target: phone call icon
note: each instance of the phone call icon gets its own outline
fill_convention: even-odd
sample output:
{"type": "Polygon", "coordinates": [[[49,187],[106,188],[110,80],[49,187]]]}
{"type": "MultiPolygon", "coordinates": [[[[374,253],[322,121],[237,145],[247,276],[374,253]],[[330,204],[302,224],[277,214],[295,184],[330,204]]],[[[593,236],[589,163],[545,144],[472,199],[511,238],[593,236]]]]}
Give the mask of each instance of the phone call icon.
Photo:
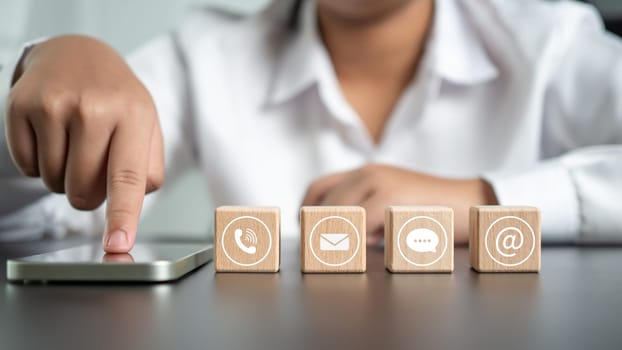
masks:
{"type": "Polygon", "coordinates": [[[254,255],[257,250],[256,246],[258,241],[256,233],[252,229],[248,228],[244,231],[239,228],[234,231],[234,239],[236,244],[240,250],[247,254],[254,255]],[[247,245],[244,241],[248,242],[247,245]]]}
{"type": "Polygon", "coordinates": [[[239,266],[247,267],[254,266],[264,261],[269,254],[272,248],[272,234],[269,228],[264,221],[254,216],[243,215],[234,218],[226,225],[222,232],[221,245],[222,251],[228,260],[239,266]]]}

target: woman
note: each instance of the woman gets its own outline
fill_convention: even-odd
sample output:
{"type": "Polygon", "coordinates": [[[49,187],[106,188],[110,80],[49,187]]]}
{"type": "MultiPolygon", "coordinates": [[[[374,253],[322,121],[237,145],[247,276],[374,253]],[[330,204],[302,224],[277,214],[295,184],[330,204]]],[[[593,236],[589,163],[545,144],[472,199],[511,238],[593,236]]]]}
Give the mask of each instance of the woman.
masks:
{"type": "Polygon", "coordinates": [[[299,205],[361,205],[367,209],[367,224],[372,244],[382,239],[383,209],[387,204],[441,204],[453,207],[456,214],[456,242],[466,242],[468,206],[482,204],[531,204],[543,209],[543,240],[561,242],[622,240],[622,145],[622,44],[606,32],[592,8],[571,2],[434,0],[320,0],[316,1],[277,1],[259,15],[243,18],[213,11],[194,14],[171,35],[151,41],[125,61],[112,48],[97,39],[78,36],[58,36],[29,47],[15,64],[10,95],[6,101],[6,143],[16,169],[3,154],[1,168],[0,225],[4,238],[26,232],[104,231],[104,247],[107,252],[127,252],[133,245],[145,193],[156,189],[192,165],[202,168],[214,204],[277,205],[283,209],[283,233],[296,234],[299,205]],[[41,185],[19,178],[16,170],[30,177],[41,177],[49,191],[66,194],[68,199],[46,195],[41,185]],[[106,200],[106,209],[96,209],[106,200]]]}

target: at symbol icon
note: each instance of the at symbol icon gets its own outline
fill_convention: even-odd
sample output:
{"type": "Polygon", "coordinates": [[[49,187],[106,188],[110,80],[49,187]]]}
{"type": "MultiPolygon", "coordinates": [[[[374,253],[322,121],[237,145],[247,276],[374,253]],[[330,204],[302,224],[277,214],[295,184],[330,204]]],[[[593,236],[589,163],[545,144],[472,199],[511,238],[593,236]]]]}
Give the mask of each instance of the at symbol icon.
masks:
{"type": "Polygon", "coordinates": [[[495,242],[496,248],[499,254],[505,257],[512,257],[516,256],[516,252],[523,246],[524,241],[524,237],[522,231],[515,227],[506,227],[497,234],[495,242]]]}

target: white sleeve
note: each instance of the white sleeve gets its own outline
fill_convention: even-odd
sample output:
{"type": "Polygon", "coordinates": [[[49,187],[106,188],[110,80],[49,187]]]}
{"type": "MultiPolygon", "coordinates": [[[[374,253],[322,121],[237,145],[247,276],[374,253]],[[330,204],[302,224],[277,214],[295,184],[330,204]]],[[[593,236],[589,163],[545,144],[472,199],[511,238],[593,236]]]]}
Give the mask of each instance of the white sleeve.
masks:
{"type": "Polygon", "coordinates": [[[491,183],[501,204],[515,204],[522,203],[536,205],[542,209],[543,241],[550,242],[603,243],[612,242],[622,242],[622,40],[606,32],[594,14],[578,25],[568,48],[560,58],[558,69],[552,77],[544,103],[544,118],[542,139],[543,151],[553,156],[532,168],[509,173],[499,172],[486,174],[485,178],[491,183]]]}
{"type": "MultiPolygon", "coordinates": [[[[94,211],[80,211],[72,208],[64,195],[49,194],[40,179],[32,179],[21,176],[11,161],[7,148],[4,130],[4,122],[2,122],[0,138],[0,241],[37,238],[47,235],[58,237],[70,233],[98,235],[103,232],[105,209],[105,204],[94,211]]],[[[151,93],[156,105],[163,133],[165,152],[165,184],[162,189],[146,197],[143,212],[158,198],[157,193],[164,190],[184,171],[194,165],[195,158],[190,122],[189,108],[186,99],[185,71],[181,54],[172,35],[154,40],[129,56],[128,61],[134,72],[151,93]]],[[[0,73],[0,84],[5,88],[0,90],[0,108],[4,110],[11,78],[21,53],[15,56],[13,61],[5,65],[0,73]]]]}

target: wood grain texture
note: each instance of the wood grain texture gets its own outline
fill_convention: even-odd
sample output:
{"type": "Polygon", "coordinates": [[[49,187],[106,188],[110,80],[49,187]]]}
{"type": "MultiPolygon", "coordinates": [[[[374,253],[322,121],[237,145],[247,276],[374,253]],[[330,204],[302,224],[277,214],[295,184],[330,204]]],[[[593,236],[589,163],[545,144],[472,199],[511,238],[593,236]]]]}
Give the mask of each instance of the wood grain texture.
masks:
{"type": "Polygon", "coordinates": [[[514,206],[477,206],[470,209],[470,223],[469,244],[471,265],[477,272],[538,272],[541,268],[541,217],[540,210],[534,207],[514,206]]]}
{"type": "Polygon", "coordinates": [[[385,211],[385,266],[390,272],[409,273],[433,273],[438,272],[451,273],[454,268],[454,243],[453,210],[447,207],[433,206],[388,206],[385,211]],[[434,232],[430,235],[438,237],[437,245],[429,241],[431,237],[423,237],[429,242],[417,243],[416,250],[411,249],[407,242],[409,234],[413,232],[413,239],[420,239],[414,230],[428,229],[434,232]]]}
{"type": "Polygon", "coordinates": [[[365,211],[362,207],[352,206],[321,206],[317,207],[302,207],[300,212],[301,220],[301,271],[307,273],[311,272],[318,273],[360,273],[366,271],[366,222],[365,211]]]}
{"type": "Polygon", "coordinates": [[[214,268],[216,272],[278,272],[280,264],[280,212],[279,208],[263,207],[246,207],[224,206],[216,209],[215,214],[215,241],[214,268]],[[236,230],[240,230],[239,242],[236,242],[236,230]]]}

